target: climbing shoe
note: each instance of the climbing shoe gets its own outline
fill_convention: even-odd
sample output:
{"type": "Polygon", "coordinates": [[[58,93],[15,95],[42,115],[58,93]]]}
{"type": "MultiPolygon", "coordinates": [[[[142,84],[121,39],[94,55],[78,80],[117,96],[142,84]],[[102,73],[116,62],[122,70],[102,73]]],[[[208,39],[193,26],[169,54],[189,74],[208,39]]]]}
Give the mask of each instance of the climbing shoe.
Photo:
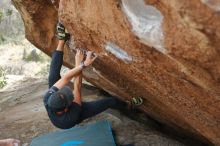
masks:
{"type": "Polygon", "coordinates": [[[143,99],[140,97],[133,97],[133,99],[132,97],[130,101],[127,101],[128,105],[130,109],[133,109],[143,104],[143,99]]]}
{"type": "Polygon", "coordinates": [[[57,26],[56,27],[57,33],[57,37],[59,40],[63,40],[67,41],[70,37],[70,35],[68,32],[67,34],[64,26],[62,23],[58,22],[57,26]]]}

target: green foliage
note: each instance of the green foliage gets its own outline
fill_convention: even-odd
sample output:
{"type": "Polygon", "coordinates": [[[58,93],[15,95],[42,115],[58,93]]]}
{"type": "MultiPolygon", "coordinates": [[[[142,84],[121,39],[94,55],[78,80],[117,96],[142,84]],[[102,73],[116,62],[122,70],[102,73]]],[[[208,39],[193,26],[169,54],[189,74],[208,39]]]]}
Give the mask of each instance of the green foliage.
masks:
{"type": "Polygon", "coordinates": [[[22,59],[25,60],[27,55],[27,52],[25,48],[23,51],[23,55],[22,59]]]}
{"type": "Polygon", "coordinates": [[[2,88],[6,85],[7,85],[6,79],[4,71],[2,67],[0,67],[0,88],[2,88]]]}
{"type": "Polygon", "coordinates": [[[6,14],[6,16],[11,16],[13,12],[13,10],[7,9],[6,14]]]}
{"type": "Polygon", "coordinates": [[[4,15],[2,11],[0,11],[0,24],[3,19],[4,15]]]}
{"type": "Polygon", "coordinates": [[[27,61],[28,62],[32,62],[30,61],[37,62],[42,62],[42,63],[48,60],[46,56],[46,54],[45,56],[42,52],[38,53],[37,54],[36,49],[32,50],[28,55],[26,51],[24,48],[23,57],[22,56],[23,60],[27,61]]]}
{"type": "Polygon", "coordinates": [[[2,44],[5,40],[5,39],[1,33],[0,35],[0,44],[2,44]]]}

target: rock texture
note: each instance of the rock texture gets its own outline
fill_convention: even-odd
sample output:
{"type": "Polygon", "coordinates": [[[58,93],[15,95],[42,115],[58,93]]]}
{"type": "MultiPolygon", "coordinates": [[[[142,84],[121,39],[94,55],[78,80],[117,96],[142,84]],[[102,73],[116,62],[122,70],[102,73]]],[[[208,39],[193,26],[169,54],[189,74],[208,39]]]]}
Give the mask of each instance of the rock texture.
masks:
{"type": "Polygon", "coordinates": [[[65,51],[65,64],[72,68],[74,64],[74,56],[75,48],[83,48],[89,50],[94,50],[98,53],[99,57],[92,67],[88,68],[84,73],[85,78],[92,83],[101,88],[124,99],[128,99],[132,97],[139,96],[145,98],[145,102],[141,109],[157,120],[175,128],[189,133],[209,144],[220,145],[220,82],[220,48],[220,18],[219,9],[220,5],[218,0],[194,0],[190,1],[168,0],[159,1],[157,0],[92,0],[76,0],[72,1],[68,0],[40,0],[36,1],[30,0],[12,0],[15,6],[20,13],[24,21],[27,39],[40,49],[50,56],[56,45],[56,40],[54,36],[55,30],[55,25],[59,19],[66,27],[71,34],[71,41],[68,42],[65,51]]]}

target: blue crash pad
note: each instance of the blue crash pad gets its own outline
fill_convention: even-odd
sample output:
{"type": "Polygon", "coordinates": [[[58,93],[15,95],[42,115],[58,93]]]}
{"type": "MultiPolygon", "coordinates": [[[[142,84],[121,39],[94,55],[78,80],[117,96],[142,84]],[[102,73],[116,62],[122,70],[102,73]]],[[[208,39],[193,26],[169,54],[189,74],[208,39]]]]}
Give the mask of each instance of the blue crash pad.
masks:
{"type": "Polygon", "coordinates": [[[34,138],[31,143],[30,146],[116,146],[112,133],[110,123],[107,121],[101,121],[94,124],[73,128],[66,130],[59,131],[40,136],[41,137],[34,138]]]}

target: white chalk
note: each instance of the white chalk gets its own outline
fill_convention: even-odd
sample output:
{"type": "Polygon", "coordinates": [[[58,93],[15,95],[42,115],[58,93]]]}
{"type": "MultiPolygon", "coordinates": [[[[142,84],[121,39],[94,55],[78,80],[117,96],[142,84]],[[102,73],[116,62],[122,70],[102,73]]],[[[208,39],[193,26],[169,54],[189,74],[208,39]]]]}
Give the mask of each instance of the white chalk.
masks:
{"type": "Polygon", "coordinates": [[[128,55],[128,53],[120,48],[120,47],[115,44],[114,44],[110,42],[109,42],[105,45],[105,49],[109,52],[116,56],[118,58],[122,60],[127,63],[131,62],[132,61],[132,57],[128,55]]]}
{"type": "Polygon", "coordinates": [[[218,12],[220,11],[220,0],[201,0],[201,2],[205,4],[212,9],[218,12]]]}
{"type": "Polygon", "coordinates": [[[163,34],[162,27],[163,15],[155,7],[151,6],[145,4],[144,0],[122,0],[122,2],[123,10],[132,26],[134,34],[139,38],[141,42],[145,44],[153,47],[159,51],[163,53],[166,53],[166,49],[164,48],[163,41],[163,34]]]}

